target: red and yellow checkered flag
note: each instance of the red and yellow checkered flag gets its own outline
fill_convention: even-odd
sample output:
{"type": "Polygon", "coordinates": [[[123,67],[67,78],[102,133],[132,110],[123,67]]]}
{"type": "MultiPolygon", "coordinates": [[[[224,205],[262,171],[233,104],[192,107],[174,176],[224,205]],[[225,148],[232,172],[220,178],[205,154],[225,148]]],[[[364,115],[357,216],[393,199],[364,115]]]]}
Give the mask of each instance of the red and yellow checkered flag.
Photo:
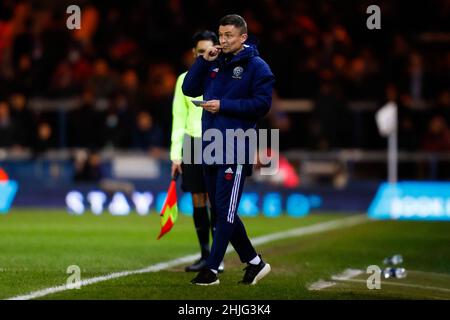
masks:
{"type": "Polygon", "coordinates": [[[169,232],[175,223],[178,217],[177,197],[176,192],[176,181],[178,176],[177,172],[172,179],[168,191],[166,199],[163,206],[160,214],[161,220],[161,230],[159,235],[157,239],[158,240],[165,234],[169,232]]]}

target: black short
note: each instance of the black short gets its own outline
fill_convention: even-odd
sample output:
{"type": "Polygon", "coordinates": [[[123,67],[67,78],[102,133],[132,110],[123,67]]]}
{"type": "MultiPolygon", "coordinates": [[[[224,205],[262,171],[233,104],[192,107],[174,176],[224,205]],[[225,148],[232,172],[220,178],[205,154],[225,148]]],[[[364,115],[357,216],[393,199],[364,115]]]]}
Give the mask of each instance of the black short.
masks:
{"type": "Polygon", "coordinates": [[[182,163],[182,182],[181,187],[184,192],[197,193],[206,193],[206,188],[203,173],[203,169],[201,164],[186,164],[182,163]]]}
{"type": "Polygon", "coordinates": [[[185,135],[185,140],[183,144],[183,151],[186,146],[186,139],[190,140],[190,152],[191,156],[190,163],[185,164],[183,161],[182,166],[182,182],[181,187],[184,192],[197,193],[206,193],[206,186],[204,181],[203,168],[202,164],[194,164],[194,146],[196,139],[198,144],[202,142],[199,138],[195,138],[185,135]]]}

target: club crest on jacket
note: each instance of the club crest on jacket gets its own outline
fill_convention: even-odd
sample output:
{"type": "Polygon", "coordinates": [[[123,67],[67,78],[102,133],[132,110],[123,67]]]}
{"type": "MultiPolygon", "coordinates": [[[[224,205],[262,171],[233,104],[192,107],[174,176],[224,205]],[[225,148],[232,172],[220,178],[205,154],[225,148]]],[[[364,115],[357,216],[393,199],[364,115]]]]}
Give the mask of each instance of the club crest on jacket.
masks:
{"type": "Polygon", "coordinates": [[[233,78],[236,79],[241,79],[242,77],[242,76],[244,69],[242,67],[238,66],[233,69],[233,78]]]}

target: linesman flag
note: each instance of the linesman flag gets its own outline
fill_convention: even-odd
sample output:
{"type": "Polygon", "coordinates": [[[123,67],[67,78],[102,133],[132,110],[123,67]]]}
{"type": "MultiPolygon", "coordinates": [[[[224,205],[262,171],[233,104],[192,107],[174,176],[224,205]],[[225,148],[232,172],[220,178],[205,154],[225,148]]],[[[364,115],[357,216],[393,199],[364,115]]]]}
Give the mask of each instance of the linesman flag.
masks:
{"type": "Polygon", "coordinates": [[[163,206],[160,214],[161,220],[161,230],[159,235],[157,239],[158,240],[165,234],[169,232],[175,223],[178,217],[177,197],[176,192],[176,181],[178,177],[178,172],[176,172],[172,178],[168,191],[166,199],[163,206]]]}

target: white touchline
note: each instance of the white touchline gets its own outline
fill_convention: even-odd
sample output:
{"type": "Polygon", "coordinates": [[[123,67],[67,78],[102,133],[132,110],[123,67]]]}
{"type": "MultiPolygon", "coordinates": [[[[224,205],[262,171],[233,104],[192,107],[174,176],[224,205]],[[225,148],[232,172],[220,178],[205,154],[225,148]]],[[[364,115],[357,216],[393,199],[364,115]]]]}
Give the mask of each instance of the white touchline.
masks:
{"type": "MultiPolygon", "coordinates": [[[[251,239],[253,245],[260,245],[282,239],[293,237],[297,237],[348,227],[371,221],[364,215],[356,215],[347,218],[343,218],[313,225],[275,233],[251,239]]],[[[192,254],[168,261],[155,264],[142,269],[117,272],[102,276],[81,280],[79,286],[85,286],[109,280],[131,275],[156,272],[192,262],[199,258],[200,254],[192,254]]],[[[43,297],[52,294],[68,290],[72,290],[65,284],[62,285],[48,288],[28,293],[28,294],[16,296],[6,299],[7,300],[28,300],[43,297]]],[[[234,251],[234,250],[230,245],[227,250],[227,253],[234,251]]],[[[78,285],[79,283],[72,283],[73,286],[78,285]]]]}
{"type": "MultiPolygon", "coordinates": [[[[361,274],[362,274],[362,270],[356,269],[347,269],[342,272],[342,273],[334,275],[331,276],[331,279],[337,281],[347,281],[361,274]]],[[[336,285],[336,282],[332,281],[325,281],[321,279],[320,280],[308,286],[308,290],[313,291],[321,290],[336,285]]]]}
{"type": "Polygon", "coordinates": [[[354,278],[363,273],[363,271],[358,269],[346,269],[345,271],[339,274],[335,275],[334,274],[331,278],[332,280],[343,281],[348,280],[354,278]]]}
{"type": "MultiPolygon", "coordinates": [[[[358,269],[346,269],[345,271],[339,274],[330,276],[333,281],[325,281],[321,279],[315,282],[308,286],[308,290],[312,291],[316,291],[331,287],[337,284],[335,281],[362,283],[366,284],[368,280],[356,279],[352,279],[363,273],[363,271],[358,269]]],[[[450,292],[450,289],[446,288],[430,286],[421,285],[409,283],[392,282],[388,281],[382,281],[382,285],[387,285],[407,287],[433,290],[446,292],[450,292]]],[[[413,272],[419,272],[418,270],[413,272]]]]}
{"type": "Polygon", "coordinates": [[[336,285],[336,282],[329,281],[325,281],[321,279],[320,280],[308,286],[308,290],[313,291],[321,290],[336,285]]]}
{"type": "MultiPolygon", "coordinates": [[[[435,290],[437,291],[450,292],[450,289],[446,288],[430,286],[422,285],[407,283],[394,282],[382,281],[382,285],[387,285],[398,286],[415,288],[424,289],[435,290]]],[[[360,283],[366,283],[366,280],[354,279],[343,279],[339,281],[342,281],[360,283]]]]}

